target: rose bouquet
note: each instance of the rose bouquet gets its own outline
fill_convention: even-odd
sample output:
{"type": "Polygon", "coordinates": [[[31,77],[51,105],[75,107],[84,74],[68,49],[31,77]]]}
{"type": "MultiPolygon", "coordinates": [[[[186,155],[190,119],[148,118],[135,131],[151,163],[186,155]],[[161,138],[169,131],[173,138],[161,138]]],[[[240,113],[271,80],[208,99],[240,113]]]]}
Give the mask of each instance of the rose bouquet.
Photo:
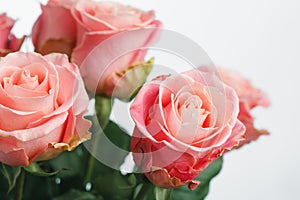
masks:
{"type": "MultiPolygon", "coordinates": [[[[209,190],[209,182],[221,171],[223,154],[238,148],[268,133],[268,131],[256,129],[251,110],[258,106],[269,107],[269,101],[266,95],[238,73],[203,62],[200,50],[196,57],[185,56],[194,64],[191,69],[178,72],[166,73],[155,63],[159,61],[148,57],[150,48],[170,49],[183,38],[175,33],[162,29],[162,22],[156,19],[154,11],[143,11],[133,7],[113,2],[85,0],[49,0],[47,4],[41,6],[42,11],[32,29],[31,40],[35,48],[35,52],[25,52],[19,51],[26,36],[19,39],[10,33],[15,21],[4,13],[0,15],[0,173],[0,197],[22,199],[204,199],[209,190]],[[120,101],[130,116],[124,116],[113,107],[120,101]],[[132,128],[124,128],[115,117],[127,118],[132,128]]],[[[184,47],[179,45],[177,54],[181,54],[184,47]]]]}

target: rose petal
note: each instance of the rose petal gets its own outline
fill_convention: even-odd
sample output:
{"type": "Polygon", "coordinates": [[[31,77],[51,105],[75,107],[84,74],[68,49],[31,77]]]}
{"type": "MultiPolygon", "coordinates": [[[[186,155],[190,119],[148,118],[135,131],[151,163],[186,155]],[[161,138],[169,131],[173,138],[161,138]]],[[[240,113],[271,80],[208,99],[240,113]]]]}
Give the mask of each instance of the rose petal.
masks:
{"type": "Polygon", "coordinates": [[[95,31],[118,30],[126,30],[137,27],[144,27],[150,24],[155,19],[154,11],[145,12],[129,6],[125,6],[121,4],[114,2],[103,2],[83,1],[79,1],[72,10],[74,16],[81,26],[85,27],[89,31],[95,31]]]}
{"type": "Polygon", "coordinates": [[[0,105],[0,114],[1,112],[0,119],[0,129],[5,131],[9,131],[25,129],[28,125],[28,124],[41,118],[44,114],[42,111],[24,112],[11,109],[6,107],[1,104],[0,105]],[[9,120],[12,119],[14,120],[9,120]]]}
{"type": "Polygon", "coordinates": [[[263,135],[267,135],[270,133],[266,130],[260,130],[255,128],[254,123],[254,119],[250,112],[248,105],[243,102],[241,102],[240,105],[240,112],[238,118],[245,126],[246,127],[246,131],[244,136],[245,140],[241,141],[242,142],[238,145],[241,146],[252,141],[253,141],[257,140],[259,136],[263,135]]]}
{"type": "Polygon", "coordinates": [[[18,51],[21,47],[26,37],[27,36],[20,37],[22,38],[17,38],[16,36],[11,34],[10,37],[10,43],[9,47],[8,47],[10,51],[15,52],[13,51],[18,51]]]}
{"type": "Polygon", "coordinates": [[[1,34],[0,41],[0,49],[6,49],[7,47],[7,43],[8,37],[13,26],[15,22],[16,21],[8,17],[5,13],[0,15],[0,36],[1,34]]]}
{"type": "MultiPolygon", "coordinates": [[[[29,127],[34,127],[44,123],[50,118],[56,115],[60,115],[60,114],[68,111],[72,106],[77,98],[79,94],[79,83],[77,79],[75,79],[79,77],[77,76],[67,68],[65,67],[60,66],[56,66],[59,76],[58,74],[58,79],[60,80],[58,88],[59,88],[56,100],[57,104],[58,107],[51,112],[49,114],[49,112],[40,119],[29,124],[29,127]]],[[[85,95],[83,98],[86,97],[85,95]]]]}
{"type": "Polygon", "coordinates": [[[241,101],[249,103],[248,104],[250,109],[256,106],[260,106],[267,107],[271,104],[265,93],[261,90],[257,88],[253,87],[250,81],[246,79],[236,72],[219,68],[218,70],[223,81],[230,86],[233,87],[241,101]]]}
{"type": "Polygon", "coordinates": [[[24,150],[25,149],[13,149],[15,150],[7,153],[5,153],[0,150],[0,160],[4,163],[8,165],[17,166],[25,166],[29,164],[28,156],[26,154],[24,150]]]}
{"type": "Polygon", "coordinates": [[[51,118],[46,122],[45,122],[39,126],[31,128],[19,130],[12,131],[8,132],[3,130],[0,130],[0,137],[4,137],[5,138],[9,137],[13,137],[20,141],[26,142],[29,141],[37,139],[47,135],[48,134],[56,128],[61,126],[65,121],[67,117],[68,113],[63,113],[61,114],[51,118]]]}
{"type": "Polygon", "coordinates": [[[99,93],[105,93],[105,85],[107,78],[111,76],[111,74],[126,69],[127,67],[135,62],[142,61],[144,58],[146,49],[157,37],[158,29],[141,29],[139,30],[120,32],[113,31],[105,32],[95,32],[85,33],[82,41],[74,50],[72,57],[72,61],[78,64],[84,81],[87,88],[91,91],[96,91],[99,93]]]}
{"type": "Polygon", "coordinates": [[[76,24],[75,20],[72,16],[69,9],[64,7],[64,6],[49,2],[47,5],[41,5],[42,13],[41,15],[35,23],[32,30],[32,40],[37,52],[39,52],[43,54],[47,54],[53,52],[61,52],[66,54],[71,55],[71,51],[74,47],[76,38],[76,24]],[[58,41],[59,43],[55,42],[58,41]]]}

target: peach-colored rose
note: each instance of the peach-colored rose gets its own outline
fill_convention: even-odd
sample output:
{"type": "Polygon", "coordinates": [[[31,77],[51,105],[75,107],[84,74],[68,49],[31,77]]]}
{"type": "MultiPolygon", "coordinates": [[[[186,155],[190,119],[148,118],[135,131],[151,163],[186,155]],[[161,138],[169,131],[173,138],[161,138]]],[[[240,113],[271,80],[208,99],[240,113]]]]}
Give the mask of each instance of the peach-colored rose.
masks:
{"type": "Polygon", "coordinates": [[[136,126],[133,135],[131,143],[131,148],[135,162],[143,171],[150,181],[159,186],[165,188],[175,188],[187,184],[191,190],[195,189],[200,182],[192,179],[198,175],[211,163],[226,152],[239,145],[242,140],[245,129],[244,125],[237,119],[239,111],[239,101],[236,92],[230,87],[223,83],[215,73],[205,68],[200,68],[177,75],[169,76],[161,76],[143,86],[132,104],[130,111],[136,126]]]}
{"type": "Polygon", "coordinates": [[[72,61],[79,65],[83,78],[88,89],[93,89],[93,86],[98,83],[97,92],[110,96],[120,74],[124,71],[131,65],[137,62],[143,61],[147,50],[137,50],[122,56],[115,61],[115,62],[108,66],[101,65],[101,60],[105,57],[111,58],[111,55],[120,49],[124,49],[124,47],[132,47],[131,51],[137,46],[140,48],[152,44],[157,37],[157,30],[136,32],[136,34],[123,35],[121,39],[114,40],[100,47],[105,50],[106,53],[91,57],[87,59],[94,59],[93,64],[89,63],[86,68],[80,66],[94,48],[105,41],[105,40],[125,31],[138,30],[161,27],[161,23],[155,19],[154,11],[150,11],[146,12],[129,6],[125,6],[114,2],[95,2],[88,0],[84,1],[80,1],[72,7],[72,12],[77,22],[77,44],[72,55],[72,61]],[[94,74],[101,71],[101,78],[99,81],[99,73],[96,75],[94,74]]]}
{"type": "Polygon", "coordinates": [[[6,15],[7,14],[0,14],[0,57],[3,56],[4,56],[11,52],[18,51],[20,48],[25,38],[25,36],[24,36],[20,39],[16,38],[11,32],[12,27],[13,28],[15,21],[16,20],[14,20],[6,15]]]}
{"type": "Polygon", "coordinates": [[[255,140],[260,136],[269,134],[268,130],[259,130],[254,127],[254,119],[250,112],[254,108],[258,106],[269,107],[270,102],[267,96],[264,92],[257,88],[253,87],[249,80],[246,79],[236,72],[229,70],[221,69],[220,67],[219,72],[222,80],[228,85],[235,89],[239,98],[239,104],[240,110],[238,118],[246,127],[245,140],[240,143],[240,147],[241,146],[254,140],[255,140]]]}
{"type": "Polygon", "coordinates": [[[50,159],[56,156],[61,152],[67,150],[71,151],[82,142],[90,138],[90,133],[87,131],[91,123],[82,117],[86,113],[89,100],[79,73],[77,66],[69,63],[66,55],[60,54],[50,54],[44,57],[36,53],[28,53],[16,52],[8,55],[0,59],[0,122],[0,161],[9,165],[25,166],[34,161],[45,160],[50,159]]]}
{"type": "Polygon", "coordinates": [[[32,30],[32,40],[35,47],[35,51],[40,53],[44,55],[53,52],[57,52],[64,53],[70,56],[72,51],[75,46],[76,42],[76,24],[75,20],[72,16],[70,10],[71,6],[77,1],[75,0],[50,0],[46,5],[41,5],[42,13],[38,19],[35,23],[32,30]]]}

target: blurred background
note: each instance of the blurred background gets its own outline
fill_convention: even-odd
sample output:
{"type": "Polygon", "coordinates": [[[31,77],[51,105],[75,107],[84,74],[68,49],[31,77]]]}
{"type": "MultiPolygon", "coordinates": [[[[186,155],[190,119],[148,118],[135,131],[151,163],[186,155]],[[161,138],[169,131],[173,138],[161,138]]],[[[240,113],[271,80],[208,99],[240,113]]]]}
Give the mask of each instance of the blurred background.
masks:
{"type": "MultiPolygon", "coordinates": [[[[299,200],[300,192],[300,157],[298,153],[300,149],[300,88],[300,29],[300,2],[296,0],[288,0],[284,1],[276,0],[226,0],[222,1],[212,0],[182,1],[166,0],[117,0],[119,2],[137,7],[144,10],[155,10],[157,18],[164,23],[164,28],[183,34],[194,41],[202,47],[217,66],[236,70],[251,80],[254,85],[263,89],[270,97],[272,104],[268,110],[257,108],[254,112],[257,127],[269,129],[271,136],[263,136],[257,141],[245,146],[241,149],[233,151],[224,156],[224,165],[220,174],[212,181],[208,200],[263,200],[267,199],[278,200],[286,199],[291,200],[299,200]]],[[[32,25],[40,13],[40,2],[48,2],[35,0],[0,0],[0,13],[5,12],[10,16],[18,20],[13,30],[19,36],[25,34],[30,35],[32,25]]],[[[33,51],[33,47],[28,43],[23,47],[23,51],[33,51]]]]}

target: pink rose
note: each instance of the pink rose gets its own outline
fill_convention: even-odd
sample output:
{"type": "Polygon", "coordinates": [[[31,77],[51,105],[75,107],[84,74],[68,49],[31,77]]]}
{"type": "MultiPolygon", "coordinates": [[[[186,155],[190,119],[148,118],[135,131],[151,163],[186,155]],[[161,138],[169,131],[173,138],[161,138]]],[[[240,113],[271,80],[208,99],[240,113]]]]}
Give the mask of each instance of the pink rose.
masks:
{"type": "Polygon", "coordinates": [[[215,73],[208,70],[208,68],[200,68],[177,75],[169,76],[161,76],[150,82],[145,84],[139,92],[131,106],[130,112],[136,126],[133,135],[131,143],[131,149],[135,162],[145,173],[149,180],[160,187],[167,188],[175,188],[187,184],[191,190],[195,189],[200,182],[192,179],[198,175],[211,163],[226,152],[239,145],[242,140],[245,129],[244,125],[237,119],[239,111],[239,100],[236,93],[233,89],[222,82],[215,73]]]}
{"type": "Polygon", "coordinates": [[[60,54],[50,54],[44,57],[35,53],[27,53],[17,52],[8,55],[0,59],[0,81],[1,79],[0,91],[0,161],[10,165],[24,166],[29,164],[34,161],[45,160],[50,159],[56,156],[61,152],[66,150],[71,151],[82,142],[90,138],[90,133],[87,131],[91,123],[82,117],[86,113],[89,100],[79,73],[77,66],[69,63],[67,56],[60,54]]]}
{"type": "Polygon", "coordinates": [[[11,32],[12,27],[13,28],[15,22],[16,21],[12,19],[5,14],[0,14],[0,57],[3,56],[4,56],[11,52],[18,51],[20,48],[25,38],[25,36],[24,36],[20,39],[16,38],[11,32]]]}
{"type": "Polygon", "coordinates": [[[42,13],[41,15],[35,23],[32,30],[32,40],[35,47],[35,51],[43,54],[47,54],[52,52],[56,52],[65,53],[70,56],[72,51],[75,46],[76,42],[76,24],[75,20],[72,16],[70,10],[71,6],[77,1],[73,0],[50,0],[46,5],[41,5],[42,13]]]}
{"type": "Polygon", "coordinates": [[[77,44],[72,55],[72,61],[79,65],[83,78],[88,89],[93,90],[94,85],[98,83],[97,92],[111,96],[114,88],[124,71],[135,66],[134,63],[143,61],[147,50],[137,50],[122,56],[115,61],[108,66],[104,65],[102,59],[111,58],[110,62],[112,62],[114,58],[112,54],[126,48],[132,50],[136,47],[139,48],[152,44],[157,38],[157,30],[153,29],[150,31],[142,31],[145,29],[161,27],[161,23],[155,19],[154,11],[145,12],[129,6],[125,6],[118,3],[103,1],[105,2],[95,2],[88,0],[80,1],[72,7],[72,13],[77,22],[77,44]],[[105,40],[125,31],[131,31],[134,30],[142,30],[137,32],[134,34],[124,34],[119,38],[115,40],[110,40],[110,42],[102,44],[105,40]],[[92,50],[101,43],[101,47],[102,51],[94,56],[89,56],[92,50]],[[89,61],[83,64],[87,67],[82,67],[81,65],[88,56],[89,61]]]}
{"type": "Polygon", "coordinates": [[[239,98],[239,104],[240,110],[238,118],[246,127],[245,140],[240,143],[240,147],[241,146],[254,140],[255,140],[260,136],[269,134],[268,130],[259,130],[254,127],[254,119],[250,112],[254,108],[258,106],[268,107],[270,103],[268,97],[264,92],[259,89],[252,86],[249,80],[246,79],[239,74],[233,71],[223,69],[219,69],[220,76],[225,83],[235,89],[236,92],[239,98]]]}

